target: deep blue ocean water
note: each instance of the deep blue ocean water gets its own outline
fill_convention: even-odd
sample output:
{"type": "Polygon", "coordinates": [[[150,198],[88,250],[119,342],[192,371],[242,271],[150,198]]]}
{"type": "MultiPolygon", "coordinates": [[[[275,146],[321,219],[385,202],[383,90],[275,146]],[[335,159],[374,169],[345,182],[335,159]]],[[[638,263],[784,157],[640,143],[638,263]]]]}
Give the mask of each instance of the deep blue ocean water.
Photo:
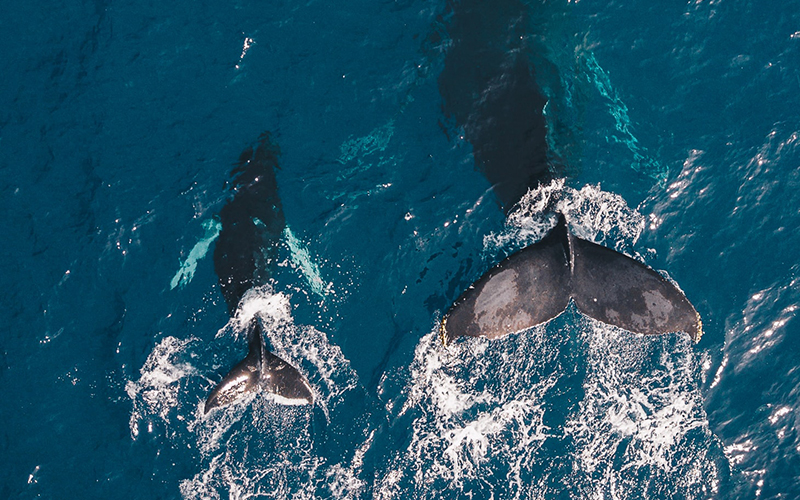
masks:
{"type": "Polygon", "coordinates": [[[550,147],[569,163],[569,176],[529,194],[519,213],[506,220],[474,162],[469,144],[446,132],[437,82],[448,41],[441,28],[444,2],[133,2],[5,2],[0,17],[0,193],[3,242],[0,263],[0,498],[33,498],[800,498],[800,258],[800,3],[719,0],[527,2],[544,71],[550,147]],[[602,325],[569,310],[550,324],[493,342],[470,339],[444,349],[437,340],[436,323],[459,293],[505,254],[539,238],[551,223],[536,207],[557,192],[574,232],[637,257],[677,281],[703,317],[705,335],[697,345],[682,335],[644,338],[602,325]],[[269,343],[307,375],[318,398],[313,408],[281,406],[263,394],[203,417],[202,404],[210,389],[244,353],[245,341],[234,333],[212,269],[214,218],[229,196],[224,186],[239,153],[269,129],[282,150],[278,183],[288,226],[272,291],[263,291],[251,301],[270,326],[269,343]]]}

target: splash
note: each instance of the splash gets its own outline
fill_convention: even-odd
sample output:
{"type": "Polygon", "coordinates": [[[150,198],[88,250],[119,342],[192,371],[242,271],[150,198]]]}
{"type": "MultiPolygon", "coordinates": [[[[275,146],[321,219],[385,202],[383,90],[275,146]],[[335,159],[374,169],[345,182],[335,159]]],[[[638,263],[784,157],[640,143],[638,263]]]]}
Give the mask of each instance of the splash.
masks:
{"type": "Polygon", "coordinates": [[[358,386],[358,378],[338,345],[330,343],[326,334],[311,326],[297,326],[291,312],[292,306],[289,294],[281,292],[275,292],[270,285],[250,289],[244,296],[236,313],[227,324],[217,332],[217,338],[231,336],[238,342],[245,341],[242,337],[252,319],[257,318],[261,323],[265,342],[270,350],[283,359],[293,364],[306,376],[315,392],[315,402],[327,413],[329,404],[333,404],[343,394],[358,386]]]}
{"type": "Polygon", "coordinates": [[[406,399],[393,419],[393,426],[408,426],[412,429],[411,442],[390,463],[377,480],[374,493],[377,498],[394,498],[401,496],[420,498],[459,497],[468,493],[480,497],[486,497],[493,484],[507,484],[507,490],[501,493],[504,498],[526,497],[533,491],[524,470],[537,461],[536,457],[542,445],[552,432],[544,422],[545,407],[542,395],[551,390],[556,378],[540,375],[551,357],[522,356],[523,352],[539,353],[546,339],[542,328],[531,331],[529,336],[492,342],[483,339],[457,343],[445,349],[438,340],[438,332],[427,334],[417,346],[404,393],[406,399]]]}
{"type": "Polygon", "coordinates": [[[293,364],[307,377],[315,396],[315,407],[283,405],[268,394],[258,393],[243,401],[228,405],[225,410],[203,415],[201,405],[197,406],[189,428],[196,436],[198,448],[202,456],[202,471],[181,483],[180,488],[183,498],[232,498],[241,499],[258,497],[283,498],[315,498],[337,492],[336,498],[354,495],[364,487],[358,477],[362,464],[354,459],[351,463],[329,460],[319,455],[313,439],[315,425],[320,425],[317,409],[321,410],[325,422],[330,421],[332,413],[359,387],[358,378],[339,347],[329,341],[326,334],[313,327],[297,325],[292,315],[291,297],[266,286],[250,290],[244,297],[237,313],[226,326],[218,332],[217,337],[231,336],[239,341],[245,326],[255,317],[261,322],[267,345],[275,354],[293,364]]]}
{"type": "Polygon", "coordinates": [[[209,219],[202,223],[205,233],[203,237],[195,244],[186,259],[170,282],[170,289],[174,289],[179,286],[183,288],[193,279],[196,269],[198,261],[205,257],[211,244],[216,240],[221,230],[221,223],[215,219],[209,219]]]}
{"type": "Polygon", "coordinates": [[[636,242],[645,226],[645,217],[636,210],[629,207],[621,196],[602,190],[599,185],[586,185],[579,190],[566,186],[564,179],[556,179],[549,183],[530,190],[520,201],[516,209],[507,218],[506,227],[498,233],[491,233],[484,238],[484,246],[487,252],[495,252],[503,248],[529,245],[541,239],[554,225],[556,211],[564,214],[574,234],[584,239],[604,244],[620,251],[631,251],[631,244],[636,242]]]}
{"type": "Polygon", "coordinates": [[[711,432],[698,384],[701,368],[700,357],[694,353],[692,340],[683,334],[652,337],[634,335],[586,318],[580,336],[586,355],[586,373],[583,383],[585,395],[577,411],[566,424],[565,432],[575,443],[572,479],[582,498],[655,498],[680,492],[685,497],[709,497],[718,493],[720,472],[719,461],[722,457],[718,440],[711,432]]]}
{"type": "Polygon", "coordinates": [[[147,432],[153,432],[156,419],[159,424],[169,428],[172,415],[180,407],[179,394],[180,382],[185,378],[198,375],[196,369],[190,364],[182,360],[189,346],[198,340],[194,338],[182,340],[170,336],[163,339],[154,348],[140,370],[140,378],[136,381],[127,381],[126,392],[133,402],[129,425],[132,438],[136,439],[141,431],[140,424],[147,423],[147,432]]]}
{"type": "MultiPolygon", "coordinates": [[[[692,341],[685,335],[638,336],[584,317],[571,304],[565,313],[545,324],[492,341],[480,338],[463,338],[444,349],[433,331],[419,342],[401,395],[387,404],[393,427],[412,429],[409,445],[397,452],[375,483],[376,497],[458,498],[468,494],[476,498],[614,498],[711,497],[717,493],[725,461],[718,439],[711,433],[700,390],[702,355],[695,355],[692,341]]],[[[577,236],[596,241],[605,239],[607,246],[629,249],[644,229],[645,218],[620,197],[592,186],[572,190],[561,180],[528,192],[501,232],[485,237],[486,252],[527,245],[541,238],[552,226],[551,216],[556,210],[564,213],[577,236]]]]}
{"type": "Polygon", "coordinates": [[[444,349],[433,332],[424,337],[416,349],[401,410],[393,417],[392,425],[412,428],[411,443],[397,454],[375,483],[375,497],[458,498],[468,494],[478,498],[549,498],[567,494],[573,498],[659,498],[664,494],[697,497],[712,497],[718,489],[718,443],[710,431],[697,382],[699,366],[690,340],[684,336],[641,337],[585,319],[572,312],[568,318],[494,341],[466,338],[444,349]]]}

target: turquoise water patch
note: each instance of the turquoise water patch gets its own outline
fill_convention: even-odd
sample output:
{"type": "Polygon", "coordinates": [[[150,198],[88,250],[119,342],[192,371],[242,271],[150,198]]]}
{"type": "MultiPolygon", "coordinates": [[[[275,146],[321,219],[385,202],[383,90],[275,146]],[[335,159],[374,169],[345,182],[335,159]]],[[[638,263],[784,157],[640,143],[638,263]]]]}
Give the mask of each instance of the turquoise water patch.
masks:
{"type": "Polygon", "coordinates": [[[668,168],[652,158],[633,133],[633,125],[630,118],[627,105],[623,102],[612,85],[610,77],[600,65],[592,51],[587,51],[583,59],[586,66],[586,74],[589,80],[595,87],[602,97],[607,100],[608,111],[615,121],[615,128],[620,135],[607,136],[608,140],[626,146],[633,155],[633,162],[630,166],[637,172],[641,172],[655,180],[662,186],[666,181],[668,174],[668,168]]]}
{"type": "Polygon", "coordinates": [[[350,138],[341,144],[340,151],[339,162],[344,164],[360,156],[366,156],[377,151],[384,151],[387,147],[394,133],[394,120],[392,119],[385,124],[372,130],[370,133],[364,136],[355,138],[350,138]]]}
{"type": "Polygon", "coordinates": [[[319,267],[312,259],[308,249],[294,234],[288,225],[284,228],[284,237],[290,251],[290,258],[293,265],[301,271],[313,293],[322,298],[326,296],[330,285],[322,279],[319,267]]]}
{"type": "Polygon", "coordinates": [[[220,222],[216,219],[210,219],[203,222],[202,226],[205,230],[204,236],[196,243],[170,282],[170,289],[174,289],[178,287],[184,288],[193,279],[196,269],[198,261],[204,258],[208,251],[210,246],[218,237],[222,227],[220,222]]]}

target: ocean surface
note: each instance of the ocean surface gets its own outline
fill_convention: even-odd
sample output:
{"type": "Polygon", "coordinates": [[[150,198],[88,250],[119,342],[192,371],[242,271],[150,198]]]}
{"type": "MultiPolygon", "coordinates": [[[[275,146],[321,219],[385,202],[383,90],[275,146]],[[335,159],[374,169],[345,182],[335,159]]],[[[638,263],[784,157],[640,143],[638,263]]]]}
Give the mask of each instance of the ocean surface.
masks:
{"type": "Polygon", "coordinates": [[[568,167],[566,175],[529,193],[513,216],[506,219],[457,128],[444,117],[438,83],[448,45],[446,2],[338,0],[323,2],[69,0],[62,2],[4,2],[0,16],[0,233],[0,499],[470,498],[475,499],[800,499],[800,2],[711,0],[527,1],[533,61],[545,92],[549,147],[568,167]],[[494,342],[465,338],[446,348],[438,341],[438,322],[461,291],[510,252],[536,241],[554,222],[541,208],[555,196],[576,234],[633,256],[675,280],[700,312],[706,333],[697,345],[684,335],[640,337],[593,321],[572,309],[545,325],[494,342]],[[271,288],[259,290],[248,303],[268,326],[268,344],[307,375],[316,396],[315,406],[283,406],[264,393],[203,416],[203,403],[210,390],[247,349],[230,321],[211,261],[218,213],[230,196],[225,184],[240,153],[270,130],[282,153],[277,179],[287,224],[271,288]]]}

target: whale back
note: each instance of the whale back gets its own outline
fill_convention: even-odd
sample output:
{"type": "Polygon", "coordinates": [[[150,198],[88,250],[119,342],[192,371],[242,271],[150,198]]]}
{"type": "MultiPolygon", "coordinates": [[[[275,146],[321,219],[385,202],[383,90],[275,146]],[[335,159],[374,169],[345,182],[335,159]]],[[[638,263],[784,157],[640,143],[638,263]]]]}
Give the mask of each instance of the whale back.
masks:
{"type": "Polygon", "coordinates": [[[278,245],[285,226],[285,220],[278,192],[275,172],[278,168],[279,148],[272,141],[269,133],[265,132],[259,138],[256,149],[248,148],[241,155],[238,163],[232,172],[232,184],[233,197],[220,211],[219,216],[222,227],[214,251],[214,264],[221,290],[230,314],[234,313],[244,295],[249,289],[266,284],[271,277],[271,269],[277,257],[278,245]]]}
{"type": "Polygon", "coordinates": [[[488,180],[502,209],[508,213],[529,188],[548,182],[553,178],[548,159],[546,120],[543,111],[547,101],[535,79],[535,69],[530,61],[528,42],[531,26],[525,5],[521,0],[505,0],[498,2],[479,0],[461,0],[448,3],[450,10],[446,29],[450,39],[443,68],[438,80],[444,114],[463,131],[463,138],[472,145],[475,166],[488,180]]]}

